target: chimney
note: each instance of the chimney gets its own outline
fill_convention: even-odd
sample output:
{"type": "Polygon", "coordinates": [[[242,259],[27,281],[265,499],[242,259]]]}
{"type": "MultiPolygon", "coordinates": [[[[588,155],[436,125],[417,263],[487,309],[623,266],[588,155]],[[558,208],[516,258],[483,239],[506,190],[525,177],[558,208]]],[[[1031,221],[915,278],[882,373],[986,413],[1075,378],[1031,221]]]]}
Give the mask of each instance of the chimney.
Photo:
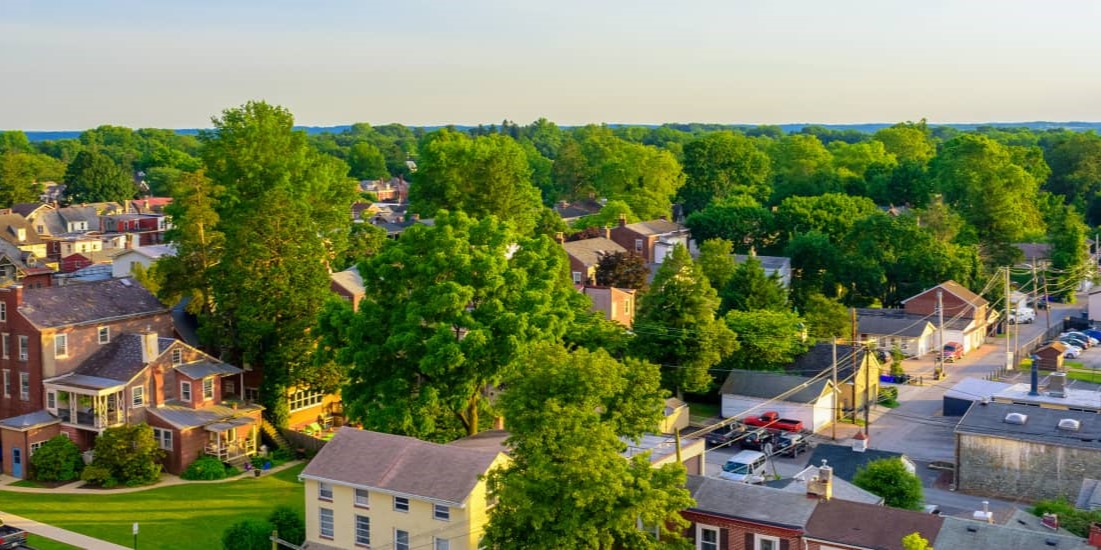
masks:
{"type": "Polygon", "coordinates": [[[556,232],[554,237],[556,242],[559,244],[564,244],[565,240],[564,233],[562,232],[556,232]]]}
{"type": "Polygon", "coordinates": [[[818,469],[818,474],[812,478],[807,483],[807,496],[810,498],[816,498],[823,501],[829,501],[832,497],[832,468],[827,465],[827,461],[823,459],[822,464],[818,469]]]}
{"type": "Polygon", "coordinates": [[[625,227],[627,223],[627,217],[625,213],[621,213],[618,218],[619,226],[620,227],[625,227]]]}
{"type": "Polygon", "coordinates": [[[1051,397],[1063,398],[1067,395],[1065,391],[1066,385],[1066,372],[1055,372],[1050,375],[1048,379],[1047,389],[1048,393],[1051,397]]]}
{"type": "Polygon", "coordinates": [[[603,235],[605,239],[611,240],[611,230],[609,226],[605,225],[603,228],[603,235]]]}
{"type": "Polygon", "coordinates": [[[154,407],[161,405],[165,402],[164,380],[165,376],[164,369],[161,365],[152,370],[151,385],[151,396],[152,400],[150,404],[154,407]]]}
{"type": "MultiPolygon", "coordinates": [[[[23,303],[23,285],[19,283],[9,285],[8,289],[13,293],[13,304],[14,308],[20,307],[23,303]]],[[[8,316],[12,314],[12,312],[8,312],[8,316]]]]}
{"type": "MultiPolygon", "coordinates": [[[[1044,513],[1041,519],[1041,525],[1055,531],[1059,530],[1059,522],[1057,514],[1051,513],[1044,513]]],[[[1092,524],[1091,526],[1091,533],[1092,531],[1092,524]]]]}
{"type": "Polygon", "coordinates": [[[1029,396],[1039,396],[1038,385],[1039,376],[1038,361],[1038,357],[1032,360],[1031,373],[1030,387],[1029,396]]]}
{"type": "Polygon", "coordinates": [[[159,347],[158,338],[158,334],[147,327],[146,330],[141,333],[142,347],[142,364],[148,364],[154,360],[159,355],[158,351],[159,347]]]}
{"type": "Polygon", "coordinates": [[[1093,547],[1101,549],[1101,524],[1095,523],[1091,523],[1088,538],[1088,544],[1093,547]]]}
{"type": "Polygon", "coordinates": [[[855,452],[859,452],[863,453],[867,450],[868,440],[868,436],[862,432],[858,432],[854,438],[852,449],[855,452]]]}
{"type": "Polygon", "coordinates": [[[982,500],[983,510],[978,510],[973,513],[973,519],[989,523],[994,523],[993,518],[993,514],[989,510],[989,501],[982,500]]]}

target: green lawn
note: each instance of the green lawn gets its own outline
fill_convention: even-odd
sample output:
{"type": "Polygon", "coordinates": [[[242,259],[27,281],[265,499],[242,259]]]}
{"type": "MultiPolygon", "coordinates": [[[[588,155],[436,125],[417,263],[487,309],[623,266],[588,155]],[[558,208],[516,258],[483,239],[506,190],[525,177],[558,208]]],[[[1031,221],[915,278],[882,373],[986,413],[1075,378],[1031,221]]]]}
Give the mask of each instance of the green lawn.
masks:
{"type": "Polygon", "coordinates": [[[694,417],[716,417],[720,416],[720,405],[716,403],[690,402],[688,403],[690,415],[694,417]]]}
{"type": "Polygon", "coordinates": [[[36,549],[37,550],[79,550],[79,548],[77,547],[34,535],[28,535],[27,545],[36,549]]]}
{"type": "Polygon", "coordinates": [[[34,488],[38,488],[42,487],[39,483],[32,480],[23,479],[10,484],[10,486],[17,487],[34,488]]]}
{"type": "Polygon", "coordinates": [[[31,494],[0,491],[0,510],[126,546],[132,545],[131,525],[136,522],[140,523],[139,546],[146,548],[171,549],[221,548],[221,534],[229,525],[247,518],[264,519],[276,505],[287,504],[300,511],[304,509],[304,487],[296,478],[305,466],[298,465],[281,472],[258,479],[250,477],[223,483],[193,483],[122,494],[31,494]]]}
{"type": "Polygon", "coordinates": [[[1067,378],[1086,382],[1097,383],[1101,383],[1101,371],[1073,370],[1067,370],[1067,378]]]}

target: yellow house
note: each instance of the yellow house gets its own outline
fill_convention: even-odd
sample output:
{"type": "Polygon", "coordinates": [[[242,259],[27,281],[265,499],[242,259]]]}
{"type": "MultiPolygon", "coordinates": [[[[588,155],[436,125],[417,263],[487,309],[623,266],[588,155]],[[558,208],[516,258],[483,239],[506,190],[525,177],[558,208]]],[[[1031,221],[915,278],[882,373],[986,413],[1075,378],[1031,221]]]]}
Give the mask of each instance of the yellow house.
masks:
{"type": "Polygon", "coordinates": [[[488,516],[484,476],[492,469],[505,463],[507,457],[496,448],[478,448],[430,443],[413,438],[344,427],[338,430],[300,475],[305,484],[307,538],[305,548],[320,549],[389,548],[395,550],[474,550],[478,547],[488,516]]]}

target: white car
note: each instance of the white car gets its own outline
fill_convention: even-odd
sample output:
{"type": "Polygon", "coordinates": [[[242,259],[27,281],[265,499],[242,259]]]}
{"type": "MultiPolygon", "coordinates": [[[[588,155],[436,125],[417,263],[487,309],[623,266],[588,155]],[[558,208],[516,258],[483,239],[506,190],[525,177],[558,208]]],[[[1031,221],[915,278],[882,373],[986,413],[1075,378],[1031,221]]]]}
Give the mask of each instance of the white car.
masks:
{"type": "Polygon", "coordinates": [[[1079,348],[1075,347],[1068,346],[1064,353],[1064,357],[1073,359],[1077,358],[1081,355],[1081,351],[1079,348]]]}

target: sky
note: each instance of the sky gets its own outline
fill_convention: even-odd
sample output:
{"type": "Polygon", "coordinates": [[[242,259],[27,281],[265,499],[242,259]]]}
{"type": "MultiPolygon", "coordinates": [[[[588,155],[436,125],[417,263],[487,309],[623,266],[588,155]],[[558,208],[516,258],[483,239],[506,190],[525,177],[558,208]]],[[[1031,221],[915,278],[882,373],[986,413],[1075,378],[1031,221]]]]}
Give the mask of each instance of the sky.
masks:
{"type": "Polygon", "coordinates": [[[256,98],[289,107],[298,124],[324,126],[361,122],[418,125],[498,123],[504,118],[524,124],[543,116],[560,124],[698,122],[765,124],[893,122],[926,118],[932,122],[1101,121],[1101,40],[1095,27],[1101,19],[1101,0],[933,0],[691,0],[683,2],[628,0],[354,0],[0,0],[0,129],[71,130],[110,124],[133,127],[208,128],[212,116],[256,98]]]}

